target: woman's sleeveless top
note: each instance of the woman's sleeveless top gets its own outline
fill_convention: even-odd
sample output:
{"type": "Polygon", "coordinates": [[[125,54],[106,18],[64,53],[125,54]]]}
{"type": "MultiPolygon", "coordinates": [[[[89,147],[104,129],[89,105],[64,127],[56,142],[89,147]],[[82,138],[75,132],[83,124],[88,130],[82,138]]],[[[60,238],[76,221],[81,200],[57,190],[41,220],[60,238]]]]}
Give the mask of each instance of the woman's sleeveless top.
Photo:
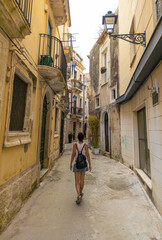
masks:
{"type": "Polygon", "coordinates": [[[76,143],[78,148],[78,150],[76,149],[76,152],[74,160],[75,158],[75,163],[78,156],[78,151],[79,150],[80,153],[82,149],[83,148],[82,154],[86,156],[85,147],[84,145],[84,149],[83,146],[85,143],[76,143]]]}

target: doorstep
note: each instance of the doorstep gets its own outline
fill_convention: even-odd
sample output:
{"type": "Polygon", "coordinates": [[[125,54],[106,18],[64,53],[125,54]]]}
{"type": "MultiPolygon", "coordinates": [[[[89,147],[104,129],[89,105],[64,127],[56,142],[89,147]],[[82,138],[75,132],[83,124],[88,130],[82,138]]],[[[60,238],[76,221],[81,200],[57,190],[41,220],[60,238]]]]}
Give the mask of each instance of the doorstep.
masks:
{"type": "Polygon", "coordinates": [[[150,178],[145,174],[143,170],[136,168],[135,169],[135,170],[137,174],[147,186],[152,192],[152,182],[150,178]]]}
{"type": "Polygon", "coordinates": [[[48,172],[48,169],[44,168],[40,171],[40,181],[42,181],[45,176],[48,172]]]}

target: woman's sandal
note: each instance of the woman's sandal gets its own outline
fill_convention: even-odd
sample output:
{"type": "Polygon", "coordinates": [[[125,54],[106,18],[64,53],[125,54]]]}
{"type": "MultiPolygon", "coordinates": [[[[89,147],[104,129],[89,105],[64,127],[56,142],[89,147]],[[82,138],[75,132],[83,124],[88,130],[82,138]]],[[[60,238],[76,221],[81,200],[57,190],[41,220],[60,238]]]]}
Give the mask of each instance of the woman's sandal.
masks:
{"type": "Polygon", "coordinates": [[[84,193],[82,193],[80,194],[81,198],[83,197],[84,193]]]}
{"type": "Polygon", "coordinates": [[[79,205],[82,199],[82,196],[81,195],[77,197],[76,204],[79,205]]]}

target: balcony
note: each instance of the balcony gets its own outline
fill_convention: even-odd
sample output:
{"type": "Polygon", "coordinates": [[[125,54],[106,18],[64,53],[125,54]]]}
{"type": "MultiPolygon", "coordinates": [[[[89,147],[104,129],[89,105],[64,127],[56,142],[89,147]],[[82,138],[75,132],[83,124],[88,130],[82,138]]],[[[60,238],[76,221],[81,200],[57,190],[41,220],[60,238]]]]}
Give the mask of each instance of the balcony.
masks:
{"type": "Polygon", "coordinates": [[[55,92],[60,92],[64,90],[66,86],[67,70],[67,64],[63,49],[62,42],[57,38],[53,36],[45,34],[40,34],[39,56],[38,65],[38,70],[39,72],[48,83],[55,92]]]}
{"type": "Polygon", "coordinates": [[[76,80],[71,80],[72,82],[72,89],[73,93],[78,94],[80,94],[82,91],[82,83],[80,81],[76,80]]]}
{"type": "Polygon", "coordinates": [[[71,111],[72,117],[75,117],[73,118],[77,117],[81,118],[83,115],[83,109],[81,108],[76,107],[72,107],[71,111]]]}
{"type": "Polygon", "coordinates": [[[23,38],[31,33],[30,28],[31,21],[32,11],[33,0],[1,0],[0,3],[0,22],[2,27],[10,37],[11,38],[23,38]]]}
{"type": "Polygon", "coordinates": [[[51,7],[53,11],[53,14],[55,21],[56,26],[64,25],[66,23],[67,19],[67,3],[65,1],[67,0],[50,0],[51,7]]]}

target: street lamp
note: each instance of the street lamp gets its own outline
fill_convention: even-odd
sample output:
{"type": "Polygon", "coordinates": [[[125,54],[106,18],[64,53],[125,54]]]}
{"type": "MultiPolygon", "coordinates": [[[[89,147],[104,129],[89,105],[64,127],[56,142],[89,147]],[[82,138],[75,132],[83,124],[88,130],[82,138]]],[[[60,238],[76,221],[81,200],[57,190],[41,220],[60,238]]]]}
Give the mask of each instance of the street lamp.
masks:
{"type": "Polygon", "coordinates": [[[107,14],[102,17],[102,23],[105,27],[106,32],[110,35],[109,36],[113,38],[114,39],[119,38],[123,40],[127,41],[134,44],[140,44],[145,47],[146,45],[145,36],[145,32],[143,33],[139,33],[123,34],[116,34],[118,35],[112,34],[114,30],[114,27],[117,22],[117,18],[118,16],[114,14],[110,11],[108,11],[107,14]]]}

